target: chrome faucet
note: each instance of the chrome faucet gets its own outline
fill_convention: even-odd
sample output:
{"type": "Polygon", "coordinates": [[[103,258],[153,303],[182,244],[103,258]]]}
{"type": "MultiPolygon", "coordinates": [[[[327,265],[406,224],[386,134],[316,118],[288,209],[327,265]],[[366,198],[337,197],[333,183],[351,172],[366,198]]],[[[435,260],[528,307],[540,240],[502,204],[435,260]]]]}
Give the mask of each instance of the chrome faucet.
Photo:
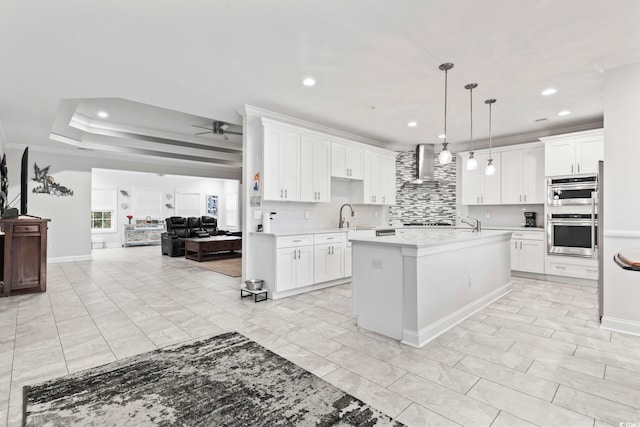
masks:
{"type": "Polygon", "coordinates": [[[481,223],[478,219],[467,216],[467,217],[462,219],[461,222],[468,225],[472,227],[472,232],[480,232],[481,230],[481,223]]]}
{"type": "Polygon", "coordinates": [[[345,226],[345,222],[347,228],[349,227],[349,223],[345,218],[343,215],[343,211],[342,213],[344,207],[347,206],[350,208],[351,212],[351,217],[354,217],[355,215],[353,208],[350,204],[346,203],[341,206],[339,216],[340,217],[339,222],[338,228],[344,228],[345,226]]]}

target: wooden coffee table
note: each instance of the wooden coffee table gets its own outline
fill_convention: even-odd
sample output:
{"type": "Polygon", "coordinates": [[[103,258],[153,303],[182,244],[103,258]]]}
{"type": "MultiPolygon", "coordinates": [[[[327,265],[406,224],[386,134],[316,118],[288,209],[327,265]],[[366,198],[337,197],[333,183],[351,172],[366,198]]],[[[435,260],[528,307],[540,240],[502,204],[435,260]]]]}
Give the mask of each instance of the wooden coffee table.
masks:
{"type": "Polygon", "coordinates": [[[200,238],[181,238],[185,243],[185,258],[200,262],[204,261],[225,258],[238,257],[242,254],[234,251],[241,250],[242,244],[242,238],[237,236],[224,236],[215,236],[200,238]]]}

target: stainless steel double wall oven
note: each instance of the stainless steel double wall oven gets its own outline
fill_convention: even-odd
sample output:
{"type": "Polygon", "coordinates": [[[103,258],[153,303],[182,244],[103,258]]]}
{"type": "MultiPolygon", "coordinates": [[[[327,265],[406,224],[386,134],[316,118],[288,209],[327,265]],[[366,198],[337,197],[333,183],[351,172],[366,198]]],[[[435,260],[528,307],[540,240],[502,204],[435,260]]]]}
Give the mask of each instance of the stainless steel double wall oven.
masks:
{"type": "Polygon", "coordinates": [[[576,175],[551,177],[547,179],[547,254],[562,255],[596,258],[597,254],[597,218],[598,178],[596,174],[576,175]]]}

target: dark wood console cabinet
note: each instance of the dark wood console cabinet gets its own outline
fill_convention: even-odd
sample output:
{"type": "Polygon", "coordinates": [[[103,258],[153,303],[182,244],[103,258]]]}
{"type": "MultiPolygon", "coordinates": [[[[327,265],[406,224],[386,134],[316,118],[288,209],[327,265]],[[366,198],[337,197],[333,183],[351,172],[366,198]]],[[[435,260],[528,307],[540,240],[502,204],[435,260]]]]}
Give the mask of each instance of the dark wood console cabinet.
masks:
{"type": "Polygon", "coordinates": [[[1,296],[9,296],[12,291],[20,290],[46,292],[47,250],[47,223],[51,220],[27,216],[19,216],[21,217],[0,219],[0,228],[5,234],[0,236],[2,260],[0,264],[0,275],[4,284],[1,296]]]}

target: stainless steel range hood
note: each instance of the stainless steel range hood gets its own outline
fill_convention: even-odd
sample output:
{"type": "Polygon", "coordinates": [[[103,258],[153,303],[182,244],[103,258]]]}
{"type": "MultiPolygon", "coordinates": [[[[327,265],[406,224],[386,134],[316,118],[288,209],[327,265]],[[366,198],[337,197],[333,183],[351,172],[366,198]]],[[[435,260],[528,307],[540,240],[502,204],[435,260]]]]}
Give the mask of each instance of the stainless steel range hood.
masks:
{"type": "Polygon", "coordinates": [[[419,184],[425,181],[434,181],[434,145],[430,144],[419,144],[416,148],[416,163],[415,176],[412,182],[419,184]]]}

